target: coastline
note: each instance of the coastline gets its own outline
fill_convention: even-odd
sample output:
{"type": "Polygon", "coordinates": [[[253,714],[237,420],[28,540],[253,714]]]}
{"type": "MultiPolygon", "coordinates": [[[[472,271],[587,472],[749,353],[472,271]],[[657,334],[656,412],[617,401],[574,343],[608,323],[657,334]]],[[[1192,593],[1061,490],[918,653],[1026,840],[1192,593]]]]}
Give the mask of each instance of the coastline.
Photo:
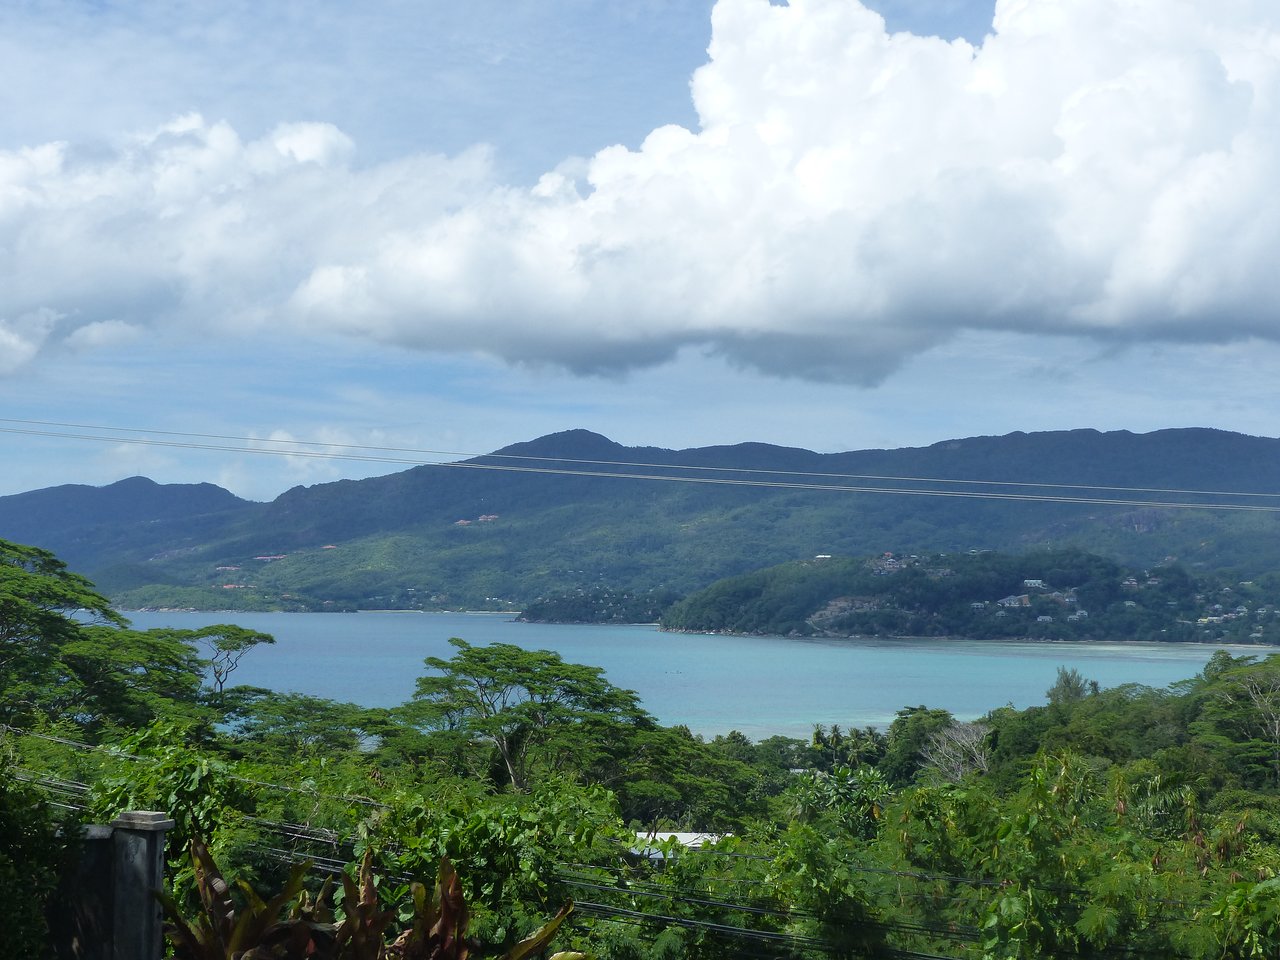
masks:
{"type": "MultiPolygon", "coordinates": [[[[612,684],[638,692],[645,709],[663,721],[712,736],[735,728],[758,740],[775,734],[807,736],[815,722],[863,725],[889,722],[903,705],[925,703],[969,719],[1009,702],[1024,706],[1040,704],[1058,666],[1072,667],[1106,687],[1132,683],[1161,687],[1199,674],[1216,647],[1173,643],[1016,643],[927,638],[847,640],[660,634],[653,626],[520,624],[505,616],[438,613],[431,616],[225,615],[210,613],[139,614],[134,627],[182,629],[229,621],[274,635],[276,644],[255,648],[236,676],[241,683],[373,707],[396,706],[411,697],[425,657],[455,655],[447,639],[460,636],[476,647],[499,643],[558,653],[566,662],[601,667],[612,684]],[[801,697],[776,697],[779,682],[804,693],[801,697]]],[[[1270,650],[1228,648],[1233,655],[1263,655],[1270,650]]]]}
{"type": "Polygon", "coordinates": [[[660,633],[745,638],[821,641],[890,642],[942,642],[1008,644],[1059,644],[1065,646],[1075,646],[1085,644],[1148,644],[1154,646],[1165,644],[1191,644],[1209,647],[1250,649],[1272,649],[1280,651],[1280,643],[1209,640],[1159,640],[1124,638],[1092,637],[1073,639],[1025,636],[1019,637],[975,637],[956,635],[884,635],[816,633],[812,634],[781,634],[762,632],[739,632],[724,630],[699,630],[658,627],[660,633]]]}
{"type": "Polygon", "coordinates": [[[650,627],[664,634],[749,639],[770,639],[827,642],[847,642],[906,643],[921,642],[1060,645],[1066,647],[1090,644],[1148,644],[1156,647],[1168,643],[1232,649],[1280,652],[1280,643],[1186,639],[1172,640],[1142,640],[1130,638],[1094,637],[1072,639],[1025,636],[1013,637],[977,637],[958,635],[885,635],[817,633],[811,634],[788,634],[666,628],[653,621],[627,622],[571,621],[528,619],[501,610],[430,610],[394,608],[318,611],[207,609],[188,607],[145,607],[141,608],[116,608],[127,617],[133,614],[203,614],[225,616],[232,622],[237,615],[279,615],[319,613],[329,616],[336,614],[376,614],[459,615],[483,618],[504,618],[508,622],[539,626],[583,627],[650,627]]]}

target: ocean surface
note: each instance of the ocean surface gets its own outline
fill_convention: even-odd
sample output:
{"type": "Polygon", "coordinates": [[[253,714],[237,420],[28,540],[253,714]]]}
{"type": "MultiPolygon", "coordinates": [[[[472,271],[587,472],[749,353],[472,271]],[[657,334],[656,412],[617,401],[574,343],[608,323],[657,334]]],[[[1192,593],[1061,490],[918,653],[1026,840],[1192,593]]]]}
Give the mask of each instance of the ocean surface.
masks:
{"type": "MultiPolygon", "coordinates": [[[[1211,645],[1138,643],[1024,643],[948,640],[821,640],[663,633],[651,626],[544,625],[512,622],[509,615],[377,612],[348,614],[135,612],[127,614],[137,628],[167,627],[186,628],[229,622],[272,634],[278,642],[251,650],[228,681],[373,706],[393,706],[411,697],[426,656],[450,657],[449,637],[460,637],[477,646],[495,642],[555,651],[568,661],[602,667],[610,683],[638,692],[645,708],[665,724],[685,724],[696,733],[712,736],[736,729],[757,740],[775,734],[808,738],[815,723],[849,726],[887,725],[902,706],[945,707],[961,719],[972,719],[1006,704],[1021,708],[1043,703],[1060,665],[1073,668],[1107,688],[1131,682],[1159,687],[1196,675],[1217,647],[1211,645]]],[[[1232,647],[1231,652],[1266,656],[1270,648],[1232,647]]]]}

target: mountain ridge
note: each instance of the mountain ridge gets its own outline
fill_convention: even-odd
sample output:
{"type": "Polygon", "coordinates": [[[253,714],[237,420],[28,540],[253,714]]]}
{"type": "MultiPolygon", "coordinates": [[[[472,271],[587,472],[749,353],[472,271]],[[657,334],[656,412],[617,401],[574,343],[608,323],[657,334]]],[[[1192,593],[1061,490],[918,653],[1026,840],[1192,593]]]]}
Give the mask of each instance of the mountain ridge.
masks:
{"type": "Polygon", "coordinates": [[[686,593],[724,576],[820,553],[863,555],[887,550],[1026,549],[1057,544],[1078,546],[1140,564],[1176,553],[1192,564],[1239,569],[1245,574],[1280,561],[1280,527],[1274,514],[1170,509],[1151,504],[974,499],[963,494],[1169,501],[1179,489],[1258,494],[1280,489],[1280,441],[1208,428],[1174,428],[1142,434],[1082,429],[952,439],[925,446],[826,453],[753,442],[692,448],[627,447],[593,431],[568,429],[448,465],[422,465],[377,477],[294,487],[268,502],[246,501],[212,484],[159,484],[137,477],[100,487],[62,485],[0,498],[0,537],[45,546],[127,602],[278,604],[282,595],[310,609],[374,605],[516,607],[538,597],[594,587],[686,593]],[[899,487],[898,495],[803,489],[804,473],[827,488],[860,476],[914,480],[866,482],[878,488],[899,487]],[[1139,497],[1133,487],[1166,491],[1139,497]]]}

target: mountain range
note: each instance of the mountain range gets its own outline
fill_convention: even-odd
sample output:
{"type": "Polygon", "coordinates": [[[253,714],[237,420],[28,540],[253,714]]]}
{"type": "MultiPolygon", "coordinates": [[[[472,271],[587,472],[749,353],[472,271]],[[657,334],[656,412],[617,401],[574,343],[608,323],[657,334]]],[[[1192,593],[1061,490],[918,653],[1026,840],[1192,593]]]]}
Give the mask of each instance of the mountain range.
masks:
{"type": "Polygon", "coordinates": [[[756,443],[678,450],[626,447],[585,429],[557,433],[452,464],[424,465],[386,476],[297,487],[266,503],[243,500],[212,484],[157,484],[140,476],[102,487],[65,485],[0,498],[0,537],[51,549],[122,605],[241,609],[462,608],[520,609],[537,598],[601,590],[620,596],[681,596],[728,575],[822,554],[858,556],[890,551],[925,552],[1076,546],[1137,565],[1176,557],[1183,565],[1255,575],[1280,564],[1280,515],[1264,508],[1280,505],[1267,491],[1280,491],[1280,441],[1197,427],[1142,433],[1072,430],[950,440],[925,447],[826,454],[756,443]]]}

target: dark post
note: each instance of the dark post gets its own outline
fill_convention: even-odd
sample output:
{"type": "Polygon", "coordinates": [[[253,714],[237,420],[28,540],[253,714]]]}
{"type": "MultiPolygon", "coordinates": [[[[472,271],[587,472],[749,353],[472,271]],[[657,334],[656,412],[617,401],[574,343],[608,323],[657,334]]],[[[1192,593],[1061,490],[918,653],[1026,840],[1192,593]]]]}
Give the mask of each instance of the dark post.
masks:
{"type": "Polygon", "coordinates": [[[54,955],[60,960],[113,960],[113,934],[114,912],[113,882],[114,864],[112,827],[97,825],[87,825],[80,828],[81,837],[75,848],[76,857],[64,864],[57,895],[49,903],[48,920],[54,955]]]}
{"type": "Polygon", "coordinates": [[[123,813],[113,821],[114,866],[112,879],[114,896],[114,960],[160,960],[162,953],[162,909],[154,893],[163,888],[165,835],[175,824],[165,813],[150,811],[130,811],[123,813]]]}

